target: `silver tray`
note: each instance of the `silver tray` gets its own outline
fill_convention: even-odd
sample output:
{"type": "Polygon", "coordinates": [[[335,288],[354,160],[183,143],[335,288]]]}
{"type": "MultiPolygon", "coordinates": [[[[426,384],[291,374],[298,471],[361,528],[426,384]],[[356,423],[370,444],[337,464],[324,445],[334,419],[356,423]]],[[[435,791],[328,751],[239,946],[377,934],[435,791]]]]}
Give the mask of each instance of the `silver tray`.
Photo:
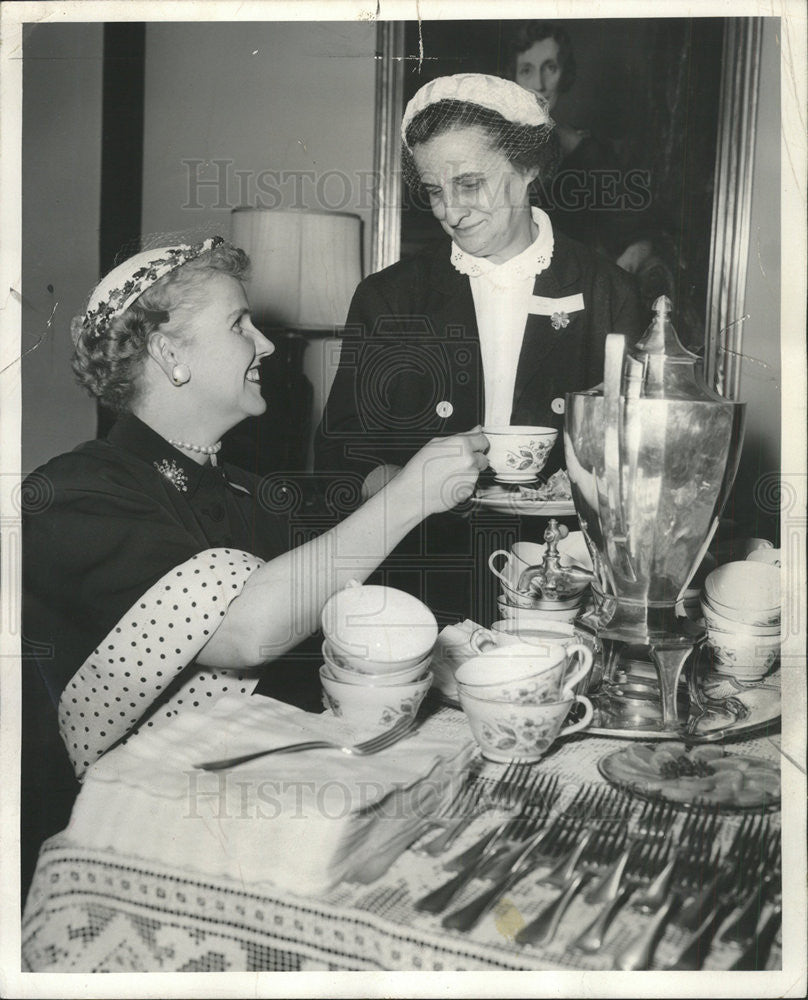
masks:
{"type": "MultiPolygon", "coordinates": [[[[705,711],[698,717],[694,716],[674,732],[650,729],[613,729],[608,727],[590,726],[584,732],[588,734],[616,738],[643,740],[677,740],[689,743],[703,743],[749,736],[770,727],[781,719],[781,697],[780,670],[753,684],[742,684],[729,676],[715,673],[700,682],[708,697],[705,700],[705,711]]],[[[597,698],[596,694],[591,696],[594,703],[597,698]]]]}

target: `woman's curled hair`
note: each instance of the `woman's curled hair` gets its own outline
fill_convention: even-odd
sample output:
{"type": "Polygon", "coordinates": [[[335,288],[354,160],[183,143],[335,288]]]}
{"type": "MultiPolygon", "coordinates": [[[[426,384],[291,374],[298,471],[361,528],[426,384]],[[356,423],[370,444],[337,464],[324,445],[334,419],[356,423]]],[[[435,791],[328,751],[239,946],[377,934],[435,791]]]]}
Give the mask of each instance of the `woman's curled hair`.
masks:
{"type": "Polygon", "coordinates": [[[72,319],[71,330],[75,347],[71,363],[76,380],[89,394],[114,411],[119,413],[129,410],[138,388],[138,381],[146,357],[149,338],[159,327],[168,322],[172,312],[182,305],[213,270],[245,281],[248,272],[249,259],[244,251],[224,242],[176,268],[150,286],[121,314],[98,325],[87,325],[84,313],[72,319]]]}

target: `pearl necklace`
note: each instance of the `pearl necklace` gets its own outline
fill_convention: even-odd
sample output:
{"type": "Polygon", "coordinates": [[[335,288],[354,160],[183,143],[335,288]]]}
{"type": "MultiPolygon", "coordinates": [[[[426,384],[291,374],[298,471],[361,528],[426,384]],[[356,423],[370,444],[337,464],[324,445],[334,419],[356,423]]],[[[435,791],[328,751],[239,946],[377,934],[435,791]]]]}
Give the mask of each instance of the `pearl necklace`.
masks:
{"type": "Polygon", "coordinates": [[[211,456],[216,455],[221,449],[223,442],[219,441],[209,446],[198,445],[188,442],[172,439],[167,439],[170,444],[178,448],[211,456]]]}

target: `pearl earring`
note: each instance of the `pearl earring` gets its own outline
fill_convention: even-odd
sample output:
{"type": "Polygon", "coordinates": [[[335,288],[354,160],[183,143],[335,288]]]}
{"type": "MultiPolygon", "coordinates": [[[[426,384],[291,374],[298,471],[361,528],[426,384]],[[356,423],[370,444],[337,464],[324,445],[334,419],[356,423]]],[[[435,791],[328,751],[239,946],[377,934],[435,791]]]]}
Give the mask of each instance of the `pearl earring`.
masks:
{"type": "Polygon", "coordinates": [[[172,383],[176,386],[180,386],[186,384],[190,379],[191,375],[189,367],[184,364],[176,364],[173,368],[171,374],[172,383]]]}

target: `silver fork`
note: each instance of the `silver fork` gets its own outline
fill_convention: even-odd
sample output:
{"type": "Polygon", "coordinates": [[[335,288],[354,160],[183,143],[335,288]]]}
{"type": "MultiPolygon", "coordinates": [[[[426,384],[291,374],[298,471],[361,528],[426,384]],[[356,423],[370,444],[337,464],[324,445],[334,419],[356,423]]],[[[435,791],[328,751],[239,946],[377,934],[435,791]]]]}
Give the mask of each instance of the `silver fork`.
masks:
{"type": "MultiPolygon", "coordinates": [[[[633,873],[639,874],[636,867],[643,858],[643,864],[651,862],[652,846],[657,846],[661,849],[655,853],[657,859],[663,848],[667,851],[669,844],[669,833],[675,816],[672,804],[657,800],[650,800],[645,803],[628,836],[626,846],[623,852],[614,863],[592,887],[585,896],[588,903],[612,903],[617,898],[623,877],[630,878],[633,873]]],[[[659,866],[652,864],[656,875],[659,866]]]]}
{"type": "Polygon", "coordinates": [[[781,880],[781,835],[778,830],[766,846],[764,855],[758,867],[759,876],[750,892],[748,887],[751,881],[747,877],[746,882],[747,896],[734,918],[724,928],[721,935],[721,940],[733,942],[744,948],[754,937],[762,910],[768,901],[772,899],[776,901],[781,894],[780,884],[781,880]]]}
{"type": "MultiPolygon", "coordinates": [[[[426,830],[433,831],[435,827],[440,828],[440,832],[429,842],[430,846],[437,837],[443,836],[446,832],[460,822],[465,821],[470,813],[477,814],[479,800],[484,794],[484,779],[480,778],[479,773],[467,772],[461,787],[440,813],[432,818],[426,830]]],[[[425,845],[416,845],[412,850],[418,854],[426,854],[425,845]]]]}
{"type": "Polygon", "coordinates": [[[332,741],[324,740],[315,740],[282,746],[225,759],[200,763],[194,766],[200,769],[214,771],[235,768],[245,763],[268,755],[284,753],[294,753],[311,749],[330,748],[337,749],[349,755],[362,756],[375,754],[396,743],[411,731],[416,723],[415,717],[407,715],[400,718],[393,727],[361,743],[351,746],[344,746],[332,741]]]}
{"type": "MultiPolygon", "coordinates": [[[[516,817],[507,817],[480,841],[481,850],[475,852],[459,870],[455,876],[414,903],[416,910],[438,913],[444,909],[472,879],[497,878],[489,870],[490,864],[495,864],[504,853],[509,871],[524,850],[527,842],[533,842],[543,826],[546,818],[536,801],[526,796],[516,817]]],[[[532,789],[538,781],[536,777],[528,786],[528,790],[532,789]]]]}
{"type": "Polygon", "coordinates": [[[508,824],[507,819],[497,827],[485,847],[477,863],[470,865],[459,872],[452,878],[414,903],[415,910],[436,914],[441,912],[473,878],[477,877],[479,869],[501,849],[501,838],[508,824]]]}
{"type": "Polygon", "coordinates": [[[550,826],[531,835],[527,843],[529,847],[522,843],[503,859],[497,859],[487,876],[494,879],[494,884],[459,910],[447,915],[442,922],[445,927],[465,931],[471,929],[492,906],[509,890],[538,867],[552,861],[561,853],[566,852],[582,832],[589,810],[602,801],[603,796],[590,786],[581,790],[564,812],[558,815],[550,826]]]}
{"type": "Polygon", "coordinates": [[[781,922],[782,914],[780,904],[772,908],[761,929],[756,927],[742,954],[732,966],[732,970],[757,971],[765,969],[768,957],[781,922]]]}
{"type": "Polygon", "coordinates": [[[548,830],[540,830],[535,832],[524,842],[520,846],[519,852],[512,861],[508,874],[463,907],[445,916],[442,921],[442,927],[463,931],[470,930],[487,911],[511,888],[540,864],[542,859],[535,857],[536,848],[548,837],[548,830]]]}
{"type": "Polygon", "coordinates": [[[738,830],[724,862],[714,879],[693,899],[677,918],[677,925],[691,932],[680,949],[678,956],[668,968],[678,971],[696,971],[701,968],[710,949],[717,930],[735,908],[740,896],[740,886],[731,885],[734,874],[738,876],[742,885],[759,882],[761,873],[769,861],[770,833],[768,825],[761,822],[757,827],[753,824],[746,828],[743,824],[738,830]]]}
{"type": "MultiPolygon", "coordinates": [[[[579,891],[583,889],[597,872],[612,864],[625,843],[626,835],[625,819],[619,817],[593,829],[590,825],[568,857],[554,871],[555,878],[542,879],[539,884],[559,884],[561,889],[560,894],[546,905],[533,920],[519,931],[515,939],[518,944],[546,945],[552,941],[569,906],[579,891]]],[[[601,804],[620,807],[620,801],[607,796],[601,804]]]]}
{"type": "Polygon", "coordinates": [[[626,845],[617,838],[626,836],[626,817],[631,807],[623,791],[604,788],[579,814],[586,823],[581,838],[572,845],[567,855],[561,858],[551,872],[541,878],[539,883],[565,889],[586,850],[589,868],[599,870],[605,862],[612,863],[619,851],[626,845]]]}
{"type": "MultiPolygon", "coordinates": [[[[502,836],[505,841],[520,843],[531,833],[538,829],[538,825],[545,823],[560,793],[558,776],[536,775],[524,790],[523,805],[518,814],[510,820],[502,836]]],[[[482,836],[477,842],[460,854],[449,859],[444,865],[445,870],[460,871],[477,861],[492,836],[491,831],[482,836]]],[[[493,878],[497,878],[497,872],[486,872],[493,878]]],[[[499,859],[494,867],[498,868],[500,864],[499,859]]]]}
{"type": "Polygon", "coordinates": [[[702,923],[704,910],[717,901],[724,903],[731,901],[737,902],[746,885],[758,882],[758,872],[770,841],[769,823],[761,819],[757,824],[754,817],[748,825],[746,819],[740,824],[720,865],[704,874],[709,877],[702,879],[690,898],[677,914],[674,923],[683,929],[693,931],[702,923]]]}
{"type": "Polygon", "coordinates": [[[711,845],[716,835],[717,814],[702,807],[688,813],[677,837],[678,844],[670,860],[645,891],[633,898],[631,904],[633,909],[645,914],[655,914],[663,905],[668,897],[674,877],[689,877],[703,862],[705,845],[711,845]]]}
{"type": "MultiPolygon", "coordinates": [[[[670,852],[670,842],[634,841],[606,876],[609,881],[597,888],[602,888],[597,901],[604,903],[602,909],[574,942],[573,946],[589,954],[597,953],[601,948],[611,926],[618,913],[628,901],[639,885],[652,879],[666,865],[670,852]]],[[[591,902],[591,893],[587,895],[587,902],[591,902]]]]}
{"type": "MultiPolygon", "coordinates": [[[[525,843],[547,827],[548,813],[541,800],[528,797],[516,816],[508,820],[501,836],[502,848],[482,863],[482,854],[480,848],[484,849],[487,838],[483,838],[480,843],[460,856],[467,859],[462,867],[475,865],[480,878],[496,883],[511,873],[516,859],[522,854],[525,843]]],[[[543,846],[546,842],[543,837],[540,842],[543,846]]]]}
{"type": "Polygon", "coordinates": [[[624,971],[637,971],[650,969],[657,946],[664,933],[667,924],[682,903],[682,892],[686,897],[688,892],[702,883],[704,869],[715,870],[720,860],[720,849],[717,845],[711,854],[710,849],[715,839],[717,820],[717,812],[698,808],[688,815],[679,834],[680,844],[672,860],[644,894],[632,902],[632,907],[653,916],[640,933],[632,938],[614,958],[614,968],[624,971]],[[671,883],[675,875],[677,882],[677,891],[671,891],[671,883]],[[704,848],[709,852],[705,857],[704,848]]]}
{"type": "Polygon", "coordinates": [[[496,808],[507,809],[516,809],[521,802],[530,772],[530,765],[514,763],[510,764],[498,779],[491,784],[488,779],[481,779],[481,793],[472,800],[470,809],[445,830],[421,847],[418,851],[433,857],[445,851],[470,824],[482,813],[496,808]]]}

